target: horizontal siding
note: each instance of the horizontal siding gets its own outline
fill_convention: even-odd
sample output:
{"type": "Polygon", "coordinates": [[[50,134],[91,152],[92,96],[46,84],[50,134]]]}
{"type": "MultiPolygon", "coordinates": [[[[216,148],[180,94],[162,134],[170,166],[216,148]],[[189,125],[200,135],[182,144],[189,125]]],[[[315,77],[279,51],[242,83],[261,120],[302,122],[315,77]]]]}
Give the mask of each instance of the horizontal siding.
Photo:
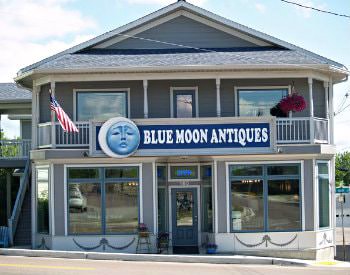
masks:
{"type": "MultiPolygon", "coordinates": [[[[207,80],[169,80],[149,81],[148,87],[149,118],[166,118],[170,117],[170,91],[171,87],[198,87],[198,93],[199,97],[198,101],[200,117],[216,117],[216,83],[214,78],[207,80]]],[[[125,88],[130,88],[131,114],[132,119],[143,118],[143,84],[141,80],[139,81],[126,81],[96,82],[56,83],[56,98],[70,117],[73,118],[73,89],[102,89],[125,88]]],[[[286,86],[295,84],[295,90],[305,98],[307,102],[307,108],[302,112],[293,114],[294,117],[308,117],[310,110],[308,84],[306,77],[305,79],[227,79],[221,80],[221,108],[223,117],[235,116],[235,104],[234,87],[261,86],[286,86]]],[[[315,116],[320,117],[325,117],[325,97],[323,83],[319,81],[314,81],[313,90],[315,116]]],[[[49,95],[49,86],[46,85],[41,87],[40,100],[40,123],[50,121],[49,95]]]]}
{"type": "MultiPolygon", "coordinates": [[[[217,48],[240,47],[256,47],[257,45],[216,29],[183,16],[178,17],[160,25],[138,34],[137,37],[139,37],[170,43],[184,45],[192,47],[205,48],[217,48]]],[[[107,48],[112,49],[160,49],[179,48],[179,46],[162,43],[131,38],[128,38],[107,48]]]]}

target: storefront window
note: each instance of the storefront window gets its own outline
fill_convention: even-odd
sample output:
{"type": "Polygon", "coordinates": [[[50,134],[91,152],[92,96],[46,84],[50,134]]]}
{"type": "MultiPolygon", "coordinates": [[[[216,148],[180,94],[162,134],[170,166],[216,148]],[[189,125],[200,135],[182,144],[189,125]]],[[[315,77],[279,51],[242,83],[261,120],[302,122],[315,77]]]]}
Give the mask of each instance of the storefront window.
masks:
{"type": "Polygon", "coordinates": [[[238,89],[238,108],[239,116],[248,116],[252,117],[261,116],[270,116],[270,112],[271,108],[275,106],[282,98],[288,95],[288,89],[238,89]]]}
{"type": "Polygon", "coordinates": [[[230,167],[231,183],[231,218],[233,231],[274,231],[301,230],[300,171],[300,165],[296,164],[289,164],[287,165],[235,165],[230,167]]]}
{"type": "Polygon", "coordinates": [[[113,117],[127,117],[128,110],[127,109],[127,91],[117,92],[87,92],[76,92],[76,120],[81,121],[98,120],[103,121],[107,120],[113,117]]]}
{"type": "Polygon", "coordinates": [[[49,168],[37,168],[36,178],[37,184],[37,232],[40,233],[48,234],[49,232],[49,168]]]}
{"type": "Polygon", "coordinates": [[[202,205],[201,210],[203,219],[202,227],[202,231],[205,232],[213,232],[213,219],[212,198],[212,166],[210,165],[203,165],[205,166],[201,166],[201,172],[202,194],[202,205]]]}
{"type": "Polygon", "coordinates": [[[321,228],[325,228],[330,226],[330,199],[329,195],[330,191],[329,182],[329,168],[328,163],[324,162],[320,162],[317,164],[318,174],[318,179],[319,207],[319,227],[321,228]]]}
{"type": "Polygon", "coordinates": [[[133,233],[137,231],[139,210],[138,197],[138,169],[135,167],[118,167],[116,168],[90,168],[86,169],[80,168],[68,168],[68,181],[69,195],[68,199],[69,209],[69,234],[106,234],[133,233]],[[82,177],[78,179],[78,174],[82,177]]]}

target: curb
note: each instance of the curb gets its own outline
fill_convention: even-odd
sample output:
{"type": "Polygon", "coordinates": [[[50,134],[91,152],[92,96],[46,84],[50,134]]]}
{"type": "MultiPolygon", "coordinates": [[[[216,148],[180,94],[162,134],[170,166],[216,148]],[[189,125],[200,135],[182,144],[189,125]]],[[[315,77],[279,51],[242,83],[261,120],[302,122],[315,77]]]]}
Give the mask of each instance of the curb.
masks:
{"type": "Polygon", "coordinates": [[[298,260],[263,257],[244,256],[236,255],[231,256],[223,255],[208,256],[202,255],[175,255],[143,254],[112,253],[86,252],[63,251],[43,250],[17,249],[0,249],[0,255],[7,256],[41,257],[50,258],[80,259],[95,260],[131,261],[154,262],[188,263],[226,264],[258,265],[269,265],[292,266],[311,266],[307,261],[298,260]]]}

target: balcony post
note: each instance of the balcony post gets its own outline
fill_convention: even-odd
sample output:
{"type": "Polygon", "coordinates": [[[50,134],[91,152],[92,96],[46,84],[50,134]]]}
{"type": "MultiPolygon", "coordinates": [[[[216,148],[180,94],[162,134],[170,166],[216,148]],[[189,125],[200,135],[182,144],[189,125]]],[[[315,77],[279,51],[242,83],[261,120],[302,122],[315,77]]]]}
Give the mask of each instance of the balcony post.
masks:
{"type": "Polygon", "coordinates": [[[330,134],[329,138],[330,140],[330,144],[334,144],[334,109],[333,92],[333,85],[332,78],[329,83],[329,98],[330,102],[329,107],[329,122],[330,134]]]}
{"type": "Polygon", "coordinates": [[[314,112],[313,95],[313,80],[310,76],[308,79],[309,93],[310,115],[310,140],[311,144],[314,144],[315,140],[315,131],[314,112]]]}
{"type": "Polygon", "coordinates": [[[148,80],[143,80],[144,96],[144,118],[148,118],[148,90],[148,80]]]}
{"type": "Polygon", "coordinates": [[[33,85],[32,98],[32,142],[31,146],[33,150],[36,149],[39,143],[38,134],[39,114],[38,107],[39,109],[39,103],[38,99],[40,88],[40,86],[36,85],[34,81],[33,85]]]}
{"type": "MultiPolygon", "coordinates": [[[[55,118],[55,113],[52,109],[51,111],[51,142],[52,148],[56,148],[56,135],[55,118]]],[[[51,93],[55,98],[55,91],[56,83],[53,81],[51,81],[50,86],[51,93]]]]}
{"type": "Polygon", "coordinates": [[[330,131],[329,114],[329,82],[324,81],[325,95],[325,117],[327,120],[327,135],[328,143],[330,140],[330,131]]]}
{"type": "Polygon", "coordinates": [[[217,113],[217,117],[221,117],[221,93],[220,95],[221,91],[221,80],[222,79],[218,78],[216,80],[216,97],[217,107],[216,105],[217,113]]]}

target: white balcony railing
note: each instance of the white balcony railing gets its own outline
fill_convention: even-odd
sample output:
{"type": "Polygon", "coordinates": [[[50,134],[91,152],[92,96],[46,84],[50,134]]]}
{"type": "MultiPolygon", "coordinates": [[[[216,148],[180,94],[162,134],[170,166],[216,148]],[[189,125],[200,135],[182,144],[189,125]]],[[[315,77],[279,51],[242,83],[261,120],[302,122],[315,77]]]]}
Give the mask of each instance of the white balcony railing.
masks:
{"type": "MultiPolygon", "coordinates": [[[[329,122],[327,119],[317,118],[276,118],[276,128],[277,144],[302,144],[325,143],[329,143],[329,122]]],[[[85,148],[89,147],[90,139],[89,129],[90,125],[89,122],[77,122],[75,123],[79,130],[79,133],[65,133],[59,123],[55,123],[54,133],[51,128],[51,123],[45,123],[39,124],[38,130],[39,148],[63,147],[68,148],[72,147],[77,148],[85,148]]]]}
{"type": "Polygon", "coordinates": [[[29,153],[31,149],[31,140],[29,139],[16,139],[14,140],[0,140],[0,159],[24,159],[29,157],[29,153]]]}

